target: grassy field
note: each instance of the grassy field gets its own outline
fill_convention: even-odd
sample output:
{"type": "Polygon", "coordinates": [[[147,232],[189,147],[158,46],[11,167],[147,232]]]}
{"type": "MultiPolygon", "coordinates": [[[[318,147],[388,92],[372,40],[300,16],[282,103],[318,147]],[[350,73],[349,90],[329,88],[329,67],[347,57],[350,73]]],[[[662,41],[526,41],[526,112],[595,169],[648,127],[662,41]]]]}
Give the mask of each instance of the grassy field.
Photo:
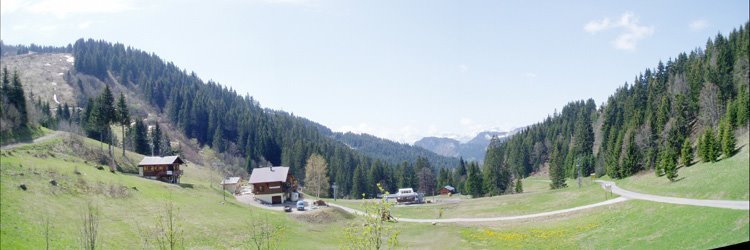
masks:
{"type": "MultiPolygon", "coordinates": [[[[283,248],[295,246],[300,239],[318,248],[337,241],[337,234],[326,232],[342,226],[336,224],[314,225],[301,223],[281,213],[276,213],[238,203],[230,196],[225,204],[217,184],[211,185],[207,178],[210,174],[206,168],[194,165],[186,167],[181,186],[143,179],[136,176],[96,169],[95,164],[65,153],[61,147],[63,138],[57,138],[43,143],[2,152],[0,199],[2,210],[0,217],[0,235],[3,239],[0,244],[1,249],[44,249],[46,239],[43,232],[45,218],[49,218],[51,245],[53,249],[77,248],[82,214],[88,201],[95,204],[100,214],[100,245],[103,249],[148,248],[143,241],[155,230],[154,223],[157,217],[163,215],[165,204],[170,201],[177,209],[184,235],[184,243],[191,248],[244,248],[247,244],[249,224],[252,218],[268,218],[271,223],[286,225],[285,240],[280,243],[283,248]],[[321,230],[327,233],[312,235],[308,232],[321,230]],[[48,182],[53,179],[57,181],[57,187],[48,182]],[[26,192],[19,188],[20,184],[26,185],[26,192]]],[[[86,145],[97,145],[92,149],[98,149],[98,143],[87,140],[86,145]]]]}
{"type": "MultiPolygon", "coordinates": [[[[49,239],[53,249],[77,248],[82,215],[88,201],[95,204],[100,214],[100,248],[108,249],[156,248],[144,241],[153,237],[157,218],[164,215],[165,204],[172,203],[177,208],[185,246],[189,249],[236,249],[253,247],[248,241],[251,222],[266,217],[272,224],[284,226],[284,233],[279,243],[281,249],[337,249],[345,226],[358,221],[350,216],[333,216],[323,221],[266,210],[239,203],[229,196],[225,204],[219,187],[210,181],[212,174],[207,168],[194,164],[188,164],[180,186],[143,179],[133,175],[96,169],[97,163],[77,157],[78,149],[70,149],[64,141],[67,137],[59,137],[42,143],[0,151],[0,249],[41,249],[45,247],[45,217],[50,221],[49,239]],[[27,186],[26,192],[18,188],[22,183],[27,186]],[[57,182],[57,187],[48,183],[53,179],[57,182]]],[[[664,204],[641,201],[628,201],[623,203],[563,215],[517,221],[475,224],[436,224],[398,223],[401,246],[412,249],[580,248],[711,248],[748,240],[748,211],[740,211],[664,204]]],[[[591,183],[579,191],[576,186],[549,192],[546,180],[530,178],[524,182],[525,194],[475,199],[457,198],[468,204],[465,208],[446,209],[444,216],[470,217],[521,214],[564,208],[558,205],[574,206],[578,203],[591,203],[603,200],[603,193],[591,183]]],[[[424,218],[434,218],[436,205],[423,207],[424,218]]],[[[99,142],[84,139],[83,145],[89,150],[99,150],[99,142]]],[[[340,201],[336,202],[357,208],[361,201],[340,201]]],[[[129,161],[137,162],[143,156],[128,153],[129,161]]],[[[403,214],[420,212],[400,209],[403,214]]]]}
{"type": "MultiPolygon", "coordinates": [[[[601,202],[618,196],[605,195],[604,190],[590,179],[584,179],[582,188],[578,188],[575,180],[567,180],[568,187],[556,190],[550,190],[549,181],[538,177],[531,177],[524,180],[524,193],[471,199],[464,195],[424,197],[432,203],[413,205],[399,205],[394,207],[392,214],[397,217],[424,219],[438,218],[442,209],[442,218],[494,217],[522,215],[564,209],[601,202]]],[[[356,208],[361,205],[362,200],[340,200],[325,199],[325,200],[349,207],[356,208]]]]}
{"type": "Polygon", "coordinates": [[[398,217],[413,218],[437,218],[441,209],[443,210],[442,218],[490,217],[520,215],[564,209],[605,201],[605,192],[598,185],[587,180],[582,188],[577,187],[574,180],[568,180],[569,187],[557,190],[549,190],[549,185],[544,191],[470,199],[463,199],[456,203],[451,203],[439,200],[434,204],[412,205],[397,206],[393,210],[393,215],[398,217]]]}
{"type": "Polygon", "coordinates": [[[671,182],[666,177],[656,177],[653,172],[646,172],[632,177],[617,181],[617,185],[625,189],[645,193],[686,198],[709,199],[750,200],[750,175],[748,143],[749,134],[746,132],[737,137],[738,152],[733,157],[713,163],[698,163],[688,167],[679,168],[679,181],[671,182]]]}
{"type": "Polygon", "coordinates": [[[545,248],[568,249],[708,249],[748,241],[748,212],[744,211],[665,204],[645,201],[629,201],[604,207],[600,207],[566,216],[564,219],[550,218],[541,223],[537,221],[526,221],[517,223],[491,224],[479,227],[465,227],[460,230],[461,238],[467,242],[467,247],[495,249],[499,248],[530,249],[545,248]]]}

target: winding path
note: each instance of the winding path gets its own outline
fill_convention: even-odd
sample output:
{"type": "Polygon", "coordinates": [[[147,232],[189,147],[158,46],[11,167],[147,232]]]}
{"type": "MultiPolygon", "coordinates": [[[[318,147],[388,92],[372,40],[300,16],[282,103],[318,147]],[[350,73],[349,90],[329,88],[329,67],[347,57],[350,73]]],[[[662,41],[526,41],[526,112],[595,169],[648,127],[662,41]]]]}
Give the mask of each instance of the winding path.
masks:
{"type": "MultiPolygon", "coordinates": [[[[596,182],[601,184],[603,188],[611,188],[612,193],[620,195],[620,197],[602,202],[572,208],[532,214],[515,216],[507,216],[480,218],[461,218],[429,219],[395,218],[399,221],[417,223],[448,223],[471,222],[487,222],[529,219],[567,213],[596,207],[614,204],[632,199],[645,200],[657,202],[686,205],[700,206],[722,208],[742,210],[750,210],[750,201],[714,200],[704,200],[669,197],[645,194],[629,191],[617,187],[615,182],[598,180],[596,182]]],[[[361,215],[367,215],[363,212],[355,209],[328,202],[330,206],[338,207],[350,213],[361,215]]]]}
{"type": "Polygon", "coordinates": [[[66,132],[60,131],[55,131],[53,132],[37,138],[30,142],[23,142],[10,144],[0,147],[0,149],[4,150],[8,150],[16,148],[21,146],[33,144],[38,143],[54,138],[61,136],[62,134],[66,132]]]}
{"type": "MultiPolygon", "coordinates": [[[[525,215],[513,216],[490,217],[484,218],[457,218],[435,219],[396,218],[397,221],[402,222],[425,223],[431,223],[435,222],[440,223],[475,222],[483,222],[504,221],[526,219],[549,216],[553,215],[560,214],[602,206],[618,203],[629,199],[622,197],[617,197],[619,198],[611,199],[606,201],[593,204],[560,210],[525,215]]],[[[351,213],[362,215],[366,214],[364,212],[335,204],[331,203],[328,203],[329,205],[341,208],[351,213]]]]}
{"type": "Polygon", "coordinates": [[[694,199],[671,197],[639,193],[622,189],[618,187],[615,183],[610,181],[597,180],[595,181],[605,186],[609,184],[612,192],[626,198],[644,200],[666,203],[698,206],[722,208],[742,210],[750,210],[750,201],[726,200],[710,200],[694,199]]]}

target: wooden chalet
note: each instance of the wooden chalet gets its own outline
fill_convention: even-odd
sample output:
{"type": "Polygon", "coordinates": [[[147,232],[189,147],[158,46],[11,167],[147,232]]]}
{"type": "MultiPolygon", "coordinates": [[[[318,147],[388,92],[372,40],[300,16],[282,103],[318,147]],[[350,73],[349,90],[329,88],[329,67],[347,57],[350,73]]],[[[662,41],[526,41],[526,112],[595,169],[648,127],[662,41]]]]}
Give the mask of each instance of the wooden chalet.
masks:
{"type": "Polygon", "coordinates": [[[440,195],[445,195],[452,194],[456,193],[456,189],[453,187],[449,185],[447,185],[445,186],[439,190],[440,195]]]}
{"type": "Polygon", "coordinates": [[[169,156],[165,157],[146,157],[138,164],[139,176],[150,179],[153,179],[171,183],[179,183],[182,172],[180,165],[186,163],[178,156],[169,156]]]}
{"type": "Polygon", "coordinates": [[[276,204],[282,203],[287,200],[295,201],[297,196],[297,180],[289,173],[289,167],[265,167],[263,168],[257,168],[253,169],[250,177],[248,183],[253,185],[252,192],[255,196],[255,199],[259,200],[265,203],[276,204]]]}
{"type": "Polygon", "coordinates": [[[223,190],[228,191],[231,193],[237,193],[239,190],[242,179],[241,177],[226,177],[220,184],[222,185],[223,189],[223,190]]]}

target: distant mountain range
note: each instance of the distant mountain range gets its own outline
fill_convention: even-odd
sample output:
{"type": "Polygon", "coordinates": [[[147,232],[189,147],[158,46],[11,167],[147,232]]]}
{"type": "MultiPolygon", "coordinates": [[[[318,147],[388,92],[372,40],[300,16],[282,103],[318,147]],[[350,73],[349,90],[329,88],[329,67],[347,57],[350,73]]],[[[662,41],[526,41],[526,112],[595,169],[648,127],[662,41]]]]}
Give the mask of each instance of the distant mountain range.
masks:
{"type": "Polygon", "coordinates": [[[478,133],[477,135],[467,142],[462,142],[455,139],[443,137],[425,137],[415,142],[414,145],[428,150],[440,155],[450,157],[463,157],[464,160],[471,161],[477,161],[481,163],[484,159],[486,149],[489,144],[491,139],[495,136],[502,140],[504,140],[510,136],[520,131],[521,128],[510,131],[486,131],[478,133]]]}

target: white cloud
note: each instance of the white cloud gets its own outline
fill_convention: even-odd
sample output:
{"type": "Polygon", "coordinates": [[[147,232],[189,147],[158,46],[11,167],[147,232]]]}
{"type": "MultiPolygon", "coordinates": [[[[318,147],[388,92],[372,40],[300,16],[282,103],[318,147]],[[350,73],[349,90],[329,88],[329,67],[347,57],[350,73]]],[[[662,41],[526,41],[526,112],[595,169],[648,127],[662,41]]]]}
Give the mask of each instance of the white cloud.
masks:
{"type": "Polygon", "coordinates": [[[15,12],[24,7],[28,4],[27,2],[16,0],[3,0],[1,1],[0,2],[0,13],[4,14],[8,13],[12,13],[15,12]]]}
{"type": "Polygon", "coordinates": [[[84,21],[86,22],[79,23],[78,26],[79,29],[87,29],[91,26],[92,22],[90,21],[84,21]]]}
{"type": "Polygon", "coordinates": [[[702,30],[708,27],[709,25],[708,21],[703,19],[693,20],[689,25],[689,28],[694,31],[697,31],[702,30]]]}
{"type": "Polygon", "coordinates": [[[461,73],[465,73],[469,71],[470,67],[468,65],[464,64],[459,64],[461,65],[458,65],[459,70],[461,73]]]}
{"type": "Polygon", "coordinates": [[[600,21],[593,20],[587,23],[584,27],[585,32],[594,33],[610,28],[611,26],[610,20],[607,18],[605,18],[600,21]]]}
{"type": "Polygon", "coordinates": [[[652,26],[648,26],[639,24],[639,19],[631,12],[624,12],[617,22],[611,22],[608,17],[598,21],[597,20],[593,20],[584,25],[584,31],[593,34],[603,31],[615,29],[622,31],[612,42],[613,46],[617,49],[634,51],[639,41],[654,34],[655,28],[652,26]]]}
{"type": "Polygon", "coordinates": [[[132,1],[118,0],[111,0],[107,1],[97,0],[45,0],[30,5],[24,8],[28,12],[36,14],[50,14],[62,19],[71,14],[111,13],[121,12],[134,9],[134,5],[132,1]]]}
{"type": "Polygon", "coordinates": [[[12,26],[12,29],[15,30],[24,30],[28,28],[28,26],[26,25],[16,25],[12,26]]]}

